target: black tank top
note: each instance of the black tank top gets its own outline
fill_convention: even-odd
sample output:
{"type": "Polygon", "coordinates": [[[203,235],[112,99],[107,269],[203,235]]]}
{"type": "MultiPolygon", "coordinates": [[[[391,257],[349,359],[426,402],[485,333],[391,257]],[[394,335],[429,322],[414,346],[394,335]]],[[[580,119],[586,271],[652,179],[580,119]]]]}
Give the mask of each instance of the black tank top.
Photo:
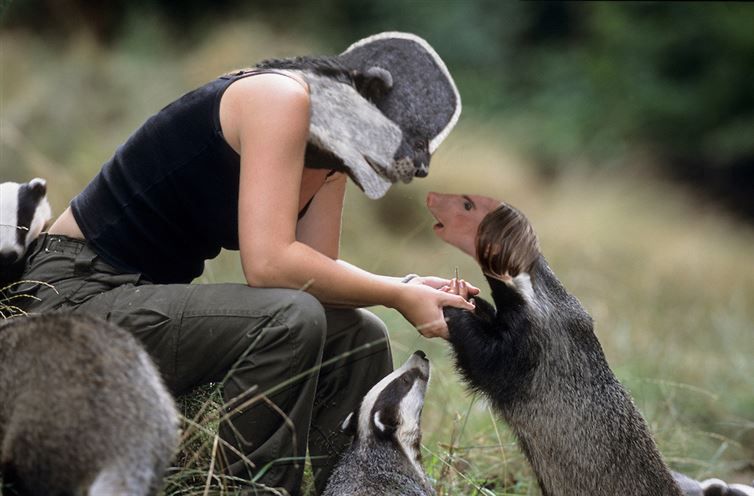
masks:
{"type": "Polygon", "coordinates": [[[216,257],[222,248],[238,250],[238,200],[240,157],[225,140],[222,135],[219,117],[219,103],[224,92],[235,80],[268,71],[243,71],[219,78],[179,98],[148,119],[115,153],[83,191],[71,201],[72,212],[88,243],[107,262],[122,271],[140,273],[154,283],[188,283],[203,272],[205,260],[216,257]]]}

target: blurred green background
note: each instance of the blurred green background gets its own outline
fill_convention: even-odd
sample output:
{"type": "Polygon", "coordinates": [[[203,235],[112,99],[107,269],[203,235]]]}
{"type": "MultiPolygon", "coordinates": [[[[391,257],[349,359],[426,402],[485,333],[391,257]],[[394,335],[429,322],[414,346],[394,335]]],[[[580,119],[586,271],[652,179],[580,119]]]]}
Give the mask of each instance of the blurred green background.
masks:
{"type": "MultiPolygon", "coordinates": [[[[553,269],[596,319],[596,330],[613,369],[632,393],[670,464],[696,477],[716,476],[745,482],[754,479],[754,165],[754,6],[740,3],[511,3],[488,0],[399,1],[335,0],[318,1],[204,0],[168,1],[0,0],[0,181],[47,177],[54,212],[59,212],[139,124],[173,99],[226,71],[272,57],[339,52],[356,39],[383,30],[412,31],[427,39],[445,59],[460,89],[465,109],[455,130],[433,158],[430,177],[394,187],[384,200],[370,201],[349,185],[343,232],[342,258],[375,272],[397,275],[413,272],[450,276],[457,265],[463,277],[485,287],[473,261],[435,239],[423,200],[428,191],[487,194],[521,207],[533,222],[553,269]]],[[[433,360],[434,374],[424,414],[425,463],[441,494],[538,494],[530,472],[503,423],[495,422],[485,403],[468,396],[448,363],[445,343],[424,341],[395,311],[375,309],[390,327],[397,363],[415,349],[424,348],[433,360]]],[[[201,282],[242,281],[236,253],[225,253],[208,264],[201,282]]]]}

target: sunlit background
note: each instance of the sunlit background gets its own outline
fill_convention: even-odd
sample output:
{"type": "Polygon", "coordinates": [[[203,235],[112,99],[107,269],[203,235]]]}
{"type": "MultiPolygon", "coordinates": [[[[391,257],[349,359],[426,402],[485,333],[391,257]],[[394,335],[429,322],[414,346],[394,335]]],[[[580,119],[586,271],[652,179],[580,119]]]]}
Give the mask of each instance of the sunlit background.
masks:
{"type": "MultiPolygon", "coordinates": [[[[543,250],[561,280],[595,317],[596,331],[614,371],[631,392],[671,466],[695,477],[717,476],[734,482],[754,480],[754,92],[754,6],[745,4],[621,3],[505,3],[492,0],[474,1],[325,0],[317,2],[242,0],[147,1],[0,0],[0,181],[46,177],[54,212],[59,214],[138,125],[173,99],[231,69],[248,66],[265,58],[339,52],[360,37],[384,30],[411,31],[427,39],[445,60],[460,89],[465,109],[455,130],[434,156],[428,178],[395,186],[385,198],[373,202],[349,185],[341,257],[366,269],[389,275],[416,273],[450,276],[457,266],[464,278],[487,289],[473,261],[435,237],[424,202],[427,191],[486,194],[514,204],[526,213],[538,231],[543,250]]],[[[375,309],[390,327],[397,364],[415,349],[425,349],[433,363],[434,375],[424,412],[424,461],[441,494],[539,494],[530,471],[503,422],[495,421],[486,403],[467,394],[450,366],[446,344],[423,339],[395,311],[375,309]]],[[[243,281],[236,253],[230,252],[209,263],[199,282],[243,281]]],[[[194,494],[173,480],[165,494],[194,494]]]]}

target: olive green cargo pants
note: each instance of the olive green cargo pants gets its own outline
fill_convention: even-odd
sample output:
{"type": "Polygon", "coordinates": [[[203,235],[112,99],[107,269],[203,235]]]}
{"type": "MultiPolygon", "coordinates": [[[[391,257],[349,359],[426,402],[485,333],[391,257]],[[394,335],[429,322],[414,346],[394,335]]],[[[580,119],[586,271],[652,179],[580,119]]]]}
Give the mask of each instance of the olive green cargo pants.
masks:
{"type": "Polygon", "coordinates": [[[325,309],[314,297],[302,291],[252,288],[242,284],[151,284],[138,274],[122,274],[101,260],[84,242],[62,236],[42,235],[29,253],[23,279],[46,282],[56,288],[24,283],[17,291],[35,295],[38,301],[15,299],[26,312],[68,311],[89,313],[106,319],[130,331],[141,341],[156,363],[169,389],[176,395],[188,392],[196,386],[213,382],[221,383],[230,421],[220,423],[220,438],[233,447],[219,451],[227,472],[246,480],[263,473],[257,480],[267,486],[286,489],[290,494],[299,494],[307,446],[312,460],[316,487],[321,493],[336,459],[350,440],[339,431],[339,424],[358,404],[369,389],[393,369],[385,326],[377,317],[362,309],[325,309]]]}

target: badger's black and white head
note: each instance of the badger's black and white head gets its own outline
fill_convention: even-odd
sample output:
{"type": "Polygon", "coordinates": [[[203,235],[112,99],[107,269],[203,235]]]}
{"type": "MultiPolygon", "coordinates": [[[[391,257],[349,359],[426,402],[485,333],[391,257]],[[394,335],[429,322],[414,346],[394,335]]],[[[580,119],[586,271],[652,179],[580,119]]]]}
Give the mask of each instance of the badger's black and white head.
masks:
{"type": "Polygon", "coordinates": [[[354,435],[354,442],[374,443],[389,443],[402,451],[420,474],[424,474],[421,464],[420,446],[421,440],[421,432],[420,419],[430,373],[430,365],[423,351],[416,351],[403,365],[381,380],[365,395],[358,410],[348,415],[342,426],[344,431],[354,435]]]}
{"type": "Polygon", "coordinates": [[[51,210],[46,197],[46,183],[44,179],[36,178],[27,183],[20,183],[10,182],[0,183],[0,267],[8,267],[20,260],[33,240],[37,238],[44,227],[51,217],[51,210]]]}

